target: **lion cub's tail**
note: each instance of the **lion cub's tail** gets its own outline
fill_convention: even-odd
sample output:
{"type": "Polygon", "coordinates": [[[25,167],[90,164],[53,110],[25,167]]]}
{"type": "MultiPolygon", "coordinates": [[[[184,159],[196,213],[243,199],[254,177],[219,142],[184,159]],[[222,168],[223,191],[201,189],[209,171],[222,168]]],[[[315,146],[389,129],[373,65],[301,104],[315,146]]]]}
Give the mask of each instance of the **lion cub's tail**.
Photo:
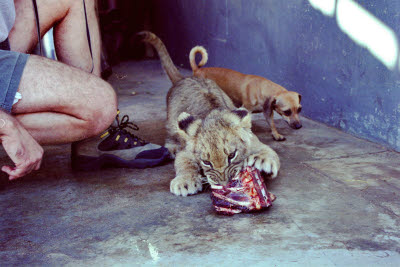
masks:
{"type": "Polygon", "coordinates": [[[174,64],[165,46],[161,40],[153,33],[148,31],[143,31],[136,34],[142,37],[142,41],[149,43],[155,48],[159,56],[162,65],[169,78],[173,84],[184,78],[178,70],[174,64]]]}
{"type": "Polygon", "coordinates": [[[201,46],[196,46],[192,48],[189,55],[190,63],[193,72],[194,72],[200,67],[204,66],[207,63],[208,59],[208,54],[205,48],[201,46]],[[200,53],[202,57],[202,58],[198,65],[196,63],[195,57],[197,53],[200,53]]]}

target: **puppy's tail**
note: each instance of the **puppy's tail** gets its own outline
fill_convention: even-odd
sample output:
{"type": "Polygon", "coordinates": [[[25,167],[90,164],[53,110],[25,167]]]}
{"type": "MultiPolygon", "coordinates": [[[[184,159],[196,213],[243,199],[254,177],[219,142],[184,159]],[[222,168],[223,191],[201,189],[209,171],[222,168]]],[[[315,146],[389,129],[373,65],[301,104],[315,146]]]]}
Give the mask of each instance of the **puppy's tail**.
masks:
{"type": "Polygon", "coordinates": [[[190,63],[191,67],[194,73],[199,67],[205,66],[204,65],[207,63],[208,59],[208,54],[205,48],[201,46],[196,46],[192,48],[189,55],[190,63]],[[200,53],[202,57],[201,60],[197,66],[196,62],[195,57],[197,53],[200,53]]]}
{"type": "Polygon", "coordinates": [[[165,46],[161,40],[153,33],[148,31],[143,31],[136,34],[141,37],[143,41],[151,44],[156,50],[159,56],[162,65],[169,78],[174,85],[180,80],[184,78],[178,70],[174,64],[165,46]]]}

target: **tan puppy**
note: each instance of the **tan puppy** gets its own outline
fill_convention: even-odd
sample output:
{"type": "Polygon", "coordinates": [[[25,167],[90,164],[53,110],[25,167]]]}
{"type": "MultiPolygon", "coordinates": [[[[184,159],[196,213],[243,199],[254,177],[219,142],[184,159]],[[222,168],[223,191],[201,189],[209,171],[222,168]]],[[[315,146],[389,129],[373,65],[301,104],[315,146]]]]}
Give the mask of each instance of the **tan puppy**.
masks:
{"type": "Polygon", "coordinates": [[[281,115],[291,128],[296,129],[300,129],[302,125],[299,119],[299,114],[302,108],[300,103],[301,99],[301,95],[296,92],[287,90],[283,87],[265,78],[254,75],[246,75],[236,71],[224,68],[211,67],[207,68],[198,68],[205,65],[208,59],[207,51],[202,46],[197,46],[191,49],[189,57],[191,67],[195,77],[207,78],[215,81],[231,98],[238,107],[243,105],[248,110],[255,113],[262,112],[270,126],[273,138],[278,141],[282,141],[286,138],[278,133],[274,123],[273,116],[274,110],[281,115]],[[196,52],[202,55],[201,62],[197,65],[195,59],[196,52]]]}

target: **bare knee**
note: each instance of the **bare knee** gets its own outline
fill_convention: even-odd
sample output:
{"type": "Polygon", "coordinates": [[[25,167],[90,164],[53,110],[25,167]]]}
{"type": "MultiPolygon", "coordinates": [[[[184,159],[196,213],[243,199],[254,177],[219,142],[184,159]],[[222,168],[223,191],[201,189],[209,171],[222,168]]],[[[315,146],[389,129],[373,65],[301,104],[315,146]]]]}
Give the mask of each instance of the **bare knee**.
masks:
{"type": "Polygon", "coordinates": [[[117,97],[115,92],[111,85],[104,81],[104,87],[99,90],[99,104],[97,107],[95,117],[96,124],[94,128],[94,134],[97,134],[103,131],[112,124],[115,119],[117,112],[117,97]]]}
{"type": "Polygon", "coordinates": [[[110,126],[114,120],[116,116],[117,112],[117,97],[115,92],[111,85],[106,82],[101,80],[101,86],[97,87],[95,92],[91,98],[90,105],[86,106],[87,110],[85,118],[84,118],[88,136],[93,136],[97,135],[102,132],[110,126]]]}

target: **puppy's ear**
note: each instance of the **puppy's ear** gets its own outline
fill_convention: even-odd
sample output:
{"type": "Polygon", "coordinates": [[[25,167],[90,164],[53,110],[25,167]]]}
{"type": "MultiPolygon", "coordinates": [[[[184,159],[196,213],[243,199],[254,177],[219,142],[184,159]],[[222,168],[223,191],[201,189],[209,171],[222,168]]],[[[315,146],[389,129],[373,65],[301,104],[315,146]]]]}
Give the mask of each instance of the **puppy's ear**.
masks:
{"type": "Polygon", "coordinates": [[[299,98],[299,104],[301,102],[302,96],[303,95],[298,94],[299,98]]]}
{"type": "Polygon", "coordinates": [[[234,122],[235,122],[239,125],[246,128],[251,128],[251,115],[247,109],[243,107],[239,108],[231,111],[240,119],[238,120],[234,120],[234,122]]]}
{"type": "Polygon", "coordinates": [[[264,104],[264,112],[267,113],[267,112],[271,112],[275,109],[276,105],[276,100],[277,102],[276,98],[272,97],[273,98],[266,99],[266,100],[264,104]]]}
{"type": "Polygon", "coordinates": [[[276,107],[277,101],[278,100],[274,98],[271,104],[271,110],[274,110],[276,107]]]}
{"type": "Polygon", "coordinates": [[[201,123],[201,120],[195,120],[195,118],[191,115],[185,112],[182,112],[178,117],[178,129],[179,127],[178,133],[185,138],[192,137],[195,135],[201,123]]]}

